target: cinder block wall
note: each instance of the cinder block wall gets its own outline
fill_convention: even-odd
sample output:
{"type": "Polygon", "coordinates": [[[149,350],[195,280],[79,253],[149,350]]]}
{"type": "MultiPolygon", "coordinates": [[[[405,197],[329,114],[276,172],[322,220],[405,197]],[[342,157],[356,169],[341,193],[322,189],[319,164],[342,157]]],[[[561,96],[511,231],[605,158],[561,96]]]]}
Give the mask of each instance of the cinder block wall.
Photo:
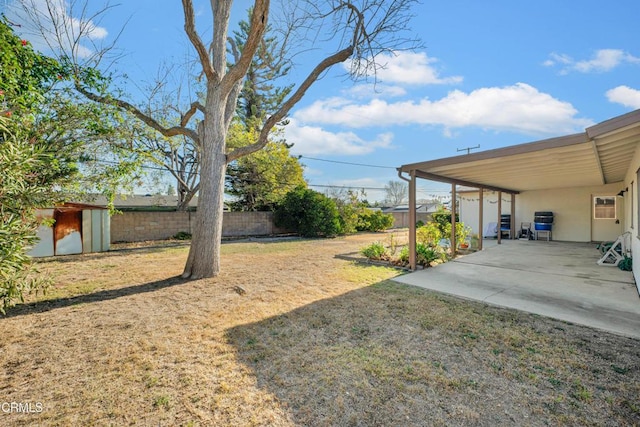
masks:
{"type": "MultiPolygon", "coordinates": [[[[130,242],[168,239],[180,232],[192,233],[194,222],[197,212],[155,211],[148,212],[132,211],[111,216],[111,242],[130,242]]],[[[286,233],[286,230],[275,227],[272,212],[223,212],[223,237],[258,236],[286,233]]]]}

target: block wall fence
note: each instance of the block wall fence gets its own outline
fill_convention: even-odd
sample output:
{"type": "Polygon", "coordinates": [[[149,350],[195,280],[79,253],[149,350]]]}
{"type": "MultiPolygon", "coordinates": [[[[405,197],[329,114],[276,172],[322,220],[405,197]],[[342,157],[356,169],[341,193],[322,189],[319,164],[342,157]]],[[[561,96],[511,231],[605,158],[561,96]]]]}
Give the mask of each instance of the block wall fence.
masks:
{"type": "MultiPolygon", "coordinates": [[[[111,216],[111,242],[131,242],[168,239],[180,232],[192,233],[197,212],[161,211],[127,211],[111,216]]],[[[223,212],[223,237],[263,236],[287,233],[287,230],[279,228],[273,224],[273,212],[223,212]]],[[[395,221],[394,228],[404,228],[408,226],[408,213],[393,213],[395,221]]]]}

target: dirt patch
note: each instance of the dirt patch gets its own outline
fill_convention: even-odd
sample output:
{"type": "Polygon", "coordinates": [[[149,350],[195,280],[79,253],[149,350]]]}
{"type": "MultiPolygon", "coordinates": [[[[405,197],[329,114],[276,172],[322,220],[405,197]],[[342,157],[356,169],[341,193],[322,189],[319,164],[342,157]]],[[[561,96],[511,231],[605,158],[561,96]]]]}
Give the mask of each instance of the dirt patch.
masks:
{"type": "Polygon", "coordinates": [[[219,278],[187,282],[179,279],[188,249],[183,245],[124,247],[111,253],[67,257],[43,262],[40,268],[56,282],[48,294],[27,301],[0,320],[0,401],[0,424],[12,426],[51,425],[455,425],[640,425],[640,350],[639,341],[532,315],[464,301],[387,281],[400,272],[394,269],[357,263],[339,257],[389,235],[365,234],[338,239],[234,242],[223,244],[223,270],[219,278]],[[21,403],[30,413],[13,411],[4,403],[21,403]]]}

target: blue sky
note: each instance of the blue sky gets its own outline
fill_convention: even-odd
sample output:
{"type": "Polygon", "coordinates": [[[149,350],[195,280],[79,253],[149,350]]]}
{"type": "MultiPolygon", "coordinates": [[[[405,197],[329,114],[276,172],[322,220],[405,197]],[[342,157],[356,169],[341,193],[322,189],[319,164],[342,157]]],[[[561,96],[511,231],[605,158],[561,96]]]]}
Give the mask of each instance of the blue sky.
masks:
{"type": "MultiPolygon", "coordinates": [[[[416,16],[410,24],[411,31],[420,38],[424,48],[387,57],[376,90],[367,82],[355,83],[344,78],[344,67],[335,68],[313,87],[290,115],[291,123],[286,129],[287,141],[294,144],[292,153],[302,155],[309,184],[365,187],[369,200],[382,199],[383,191],[372,190],[398,178],[394,168],[403,164],[462,154],[456,150],[480,145],[480,151],[583,131],[586,127],[640,107],[640,27],[637,23],[640,7],[638,0],[599,1],[589,0],[574,1],[540,0],[534,2],[458,0],[445,1],[425,0],[413,10],[416,16]],[[354,163],[384,166],[389,168],[363,167],[334,162],[354,163]]],[[[155,75],[161,63],[183,63],[194,54],[183,32],[183,17],[180,1],[135,0],[114,7],[97,26],[96,34],[108,41],[128,22],[118,42],[125,55],[116,64],[118,71],[125,72],[134,80],[141,81],[155,75]]],[[[324,53],[320,44],[298,58],[298,68],[288,77],[292,83],[304,75],[324,53]]],[[[420,182],[419,197],[427,198],[448,193],[448,187],[436,183],[420,182]]],[[[208,2],[195,0],[200,28],[207,29],[208,2]]],[[[232,23],[245,18],[250,0],[235,1],[232,23]]],[[[128,87],[134,94],[136,86],[132,83],[128,87]]]]}

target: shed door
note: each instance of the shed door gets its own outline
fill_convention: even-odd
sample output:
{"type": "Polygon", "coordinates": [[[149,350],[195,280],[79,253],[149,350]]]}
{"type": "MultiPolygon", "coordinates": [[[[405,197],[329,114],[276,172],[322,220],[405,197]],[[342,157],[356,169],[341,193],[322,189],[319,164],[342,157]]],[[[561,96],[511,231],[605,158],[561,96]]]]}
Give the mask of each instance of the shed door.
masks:
{"type": "Polygon", "coordinates": [[[82,212],[79,210],[56,210],[55,209],[54,215],[55,222],[54,227],[55,255],[59,255],[78,254],[82,253],[82,212]]]}
{"type": "Polygon", "coordinates": [[[624,221],[624,212],[622,199],[613,194],[594,194],[591,199],[592,223],[592,241],[598,242],[605,241],[614,241],[622,234],[624,221]]]}

